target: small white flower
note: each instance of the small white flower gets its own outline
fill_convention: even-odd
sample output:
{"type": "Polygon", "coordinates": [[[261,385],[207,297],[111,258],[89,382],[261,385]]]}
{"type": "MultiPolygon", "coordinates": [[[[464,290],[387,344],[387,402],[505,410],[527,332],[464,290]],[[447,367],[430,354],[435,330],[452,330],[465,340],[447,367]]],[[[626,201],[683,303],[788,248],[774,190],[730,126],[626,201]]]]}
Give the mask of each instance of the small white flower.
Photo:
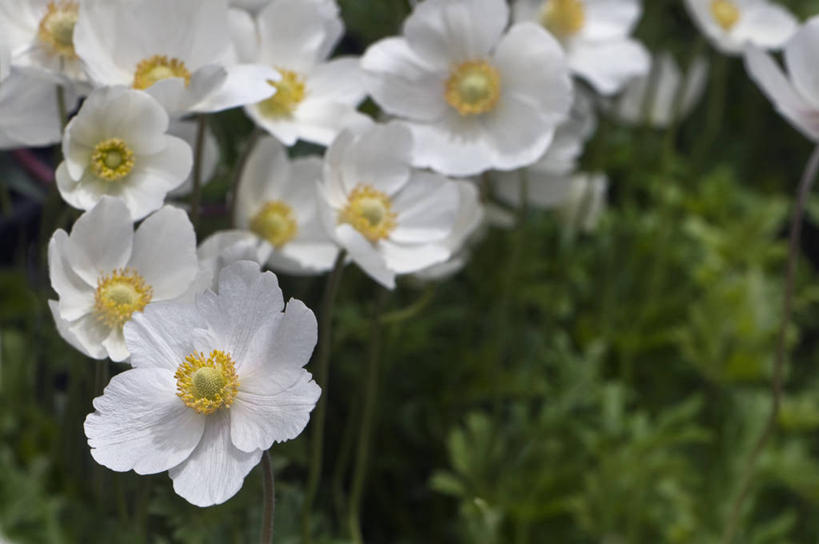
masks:
{"type": "MultiPolygon", "coordinates": [[[[213,177],[220,160],[220,150],[215,135],[208,124],[205,129],[202,159],[202,186],[206,185],[213,177]]],[[[189,119],[177,119],[170,122],[168,134],[182,139],[193,149],[196,145],[198,121],[189,119]]],[[[180,197],[190,194],[193,186],[193,177],[192,172],[181,185],[168,193],[168,197],[180,197]]]]}
{"type": "Polygon", "coordinates": [[[80,12],[74,36],[77,55],[81,58],[92,81],[98,86],[122,85],[148,91],[173,115],[191,112],[213,112],[255,102],[271,94],[268,80],[278,80],[278,73],[263,66],[236,64],[236,55],[230,39],[227,0],[172,0],[131,0],[125,1],[87,0],[80,12]]]}
{"type": "Polygon", "coordinates": [[[530,23],[515,24],[505,33],[509,18],[509,8],[504,0],[426,0],[416,6],[404,26],[403,37],[388,38],[371,46],[362,59],[370,94],[386,112],[406,120],[415,137],[415,148],[411,157],[417,167],[430,167],[447,175],[466,176],[476,174],[491,168],[509,170],[530,164],[545,151],[552,139],[555,127],[565,118],[572,101],[572,89],[565,57],[559,43],[541,27],[530,23]]]}
{"type": "Polygon", "coordinates": [[[105,195],[116,196],[125,202],[134,220],[140,219],[161,206],[167,193],[182,184],[191,172],[192,152],[185,140],[168,135],[169,118],[162,106],[148,94],[121,87],[109,87],[96,90],[89,96],[78,113],[67,126],[63,141],[64,162],[56,170],[57,185],[61,195],[71,205],[80,209],[90,209],[105,195]]]}
{"type": "Polygon", "coordinates": [[[59,296],[59,301],[48,301],[60,335],[79,351],[97,360],[108,357],[117,362],[126,360],[130,356],[123,337],[123,325],[152,303],[176,298],[186,291],[197,273],[196,242],[193,228],[184,211],[166,206],[146,219],[135,232],[127,208],[120,200],[105,196],[95,207],[81,216],[74,225],[70,235],[61,229],[52,236],[48,249],[49,272],[52,286],[59,296]]]}
{"type": "Polygon", "coordinates": [[[457,183],[436,174],[411,169],[412,135],[403,125],[392,123],[387,125],[375,125],[359,134],[344,130],[329,148],[325,158],[323,179],[319,186],[319,214],[328,233],[369,276],[390,289],[395,288],[395,275],[413,273],[446,260],[451,254],[445,244],[453,229],[459,208],[459,193],[457,183]]]}
{"type": "Polygon", "coordinates": [[[62,136],[60,122],[60,114],[58,110],[56,87],[54,83],[19,71],[15,68],[6,78],[0,80],[0,149],[7,149],[19,147],[31,147],[51,145],[60,142],[62,136]]]}
{"type": "Polygon", "coordinates": [[[95,412],[87,416],[84,428],[94,460],[112,470],[151,474],[168,471],[176,493],[201,508],[225,502],[241,488],[244,478],[273,443],[294,439],[304,429],[321,391],[303,366],[308,362],[317,340],[317,325],[314,315],[302,302],[291,299],[286,307],[275,276],[271,273],[260,273],[253,263],[239,262],[225,269],[220,276],[218,294],[207,290],[194,304],[168,303],[153,305],[126,325],[125,334],[134,368],[115,376],[94,404],[95,412]]]}
{"type": "Polygon", "coordinates": [[[773,58],[757,47],[749,46],[746,51],[745,58],[746,67],[751,77],[774,104],[778,112],[782,115],[796,128],[813,141],[819,141],[819,87],[816,83],[819,76],[819,67],[816,62],[816,53],[819,47],[819,17],[813,17],[785,44],[784,59],[788,74],[786,76],[773,58]]]}
{"type": "Polygon", "coordinates": [[[267,254],[257,238],[244,231],[236,230],[216,232],[201,243],[197,250],[197,254],[199,261],[199,272],[189,292],[193,295],[199,295],[207,289],[218,290],[218,276],[224,268],[238,261],[248,261],[257,263],[259,269],[267,254]]]}
{"type": "Polygon", "coordinates": [[[686,0],[685,4],[691,16],[714,47],[724,54],[737,55],[741,53],[746,45],[752,44],[764,49],[779,49],[798,29],[798,21],[788,10],[779,4],[765,0],[686,0]]]}
{"type": "Polygon", "coordinates": [[[649,54],[643,45],[630,37],[641,15],[641,5],[639,0],[517,0],[514,4],[515,21],[534,21],[546,28],[559,40],[565,49],[570,69],[573,73],[586,80],[601,94],[610,95],[617,92],[633,77],[645,74],[649,68],[649,54]]]}
{"type": "Polygon", "coordinates": [[[653,62],[651,74],[633,79],[626,87],[623,93],[615,100],[614,113],[621,120],[629,124],[639,124],[646,122],[657,129],[669,126],[676,117],[678,121],[691,113],[703,96],[708,76],[708,62],[701,56],[695,59],[685,75],[682,74],[679,66],[670,53],[664,52],[656,56],[653,62]]]}
{"type": "MultiPolygon", "coordinates": [[[[245,107],[247,114],[259,125],[286,145],[291,146],[299,139],[327,146],[343,128],[362,126],[369,119],[355,109],[366,95],[357,57],[347,57],[326,61],[343,33],[343,24],[335,4],[322,0],[275,0],[261,10],[257,19],[257,29],[259,40],[250,61],[272,67],[282,75],[281,79],[271,83],[268,95],[264,100],[245,107]]],[[[252,44],[240,48],[247,51],[252,50],[252,44]]],[[[255,36],[250,31],[245,36],[255,36]]]]}

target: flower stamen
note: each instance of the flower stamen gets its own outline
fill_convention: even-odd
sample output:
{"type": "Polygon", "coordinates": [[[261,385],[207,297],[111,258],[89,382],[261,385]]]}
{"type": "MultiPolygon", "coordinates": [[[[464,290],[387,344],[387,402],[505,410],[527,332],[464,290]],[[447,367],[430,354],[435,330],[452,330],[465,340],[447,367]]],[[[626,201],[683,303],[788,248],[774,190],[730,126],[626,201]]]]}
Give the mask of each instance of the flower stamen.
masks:
{"type": "Polygon", "coordinates": [[[232,404],[240,385],[236,371],[235,363],[229,354],[219,350],[213,350],[207,357],[202,352],[189,354],[178,367],[174,376],[177,381],[177,396],[181,398],[185,404],[200,413],[206,415],[211,414],[223,407],[229,408],[232,404]]]}
{"type": "Polygon", "coordinates": [[[147,89],[159,81],[170,78],[183,78],[186,87],[190,85],[191,75],[184,62],[176,58],[169,58],[163,55],[155,55],[149,58],[144,59],[138,63],[135,72],[133,84],[133,88],[141,90],[147,89]]]}
{"type": "Polygon", "coordinates": [[[729,31],[735,26],[739,19],[741,14],[739,9],[735,3],[731,0],[713,0],[711,3],[711,13],[716,21],[725,31],[729,31]]]}
{"type": "Polygon", "coordinates": [[[95,301],[94,306],[97,318],[112,328],[122,327],[131,317],[134,312],[141,312],[151,300],[153,295],[152,288],[135,270],[128,268],[115,270],[110,274],[101,276],[98,280],[98,284],[95,294],[95,301]]]}
{"type": "Polygon", "coordinates": [[[91,157],[91,166],[96,176],[106,181],[117,181],[127,176],[132,170],[134,166],[134,153],[121,138],[111,138],[98,143],[95,147],[91,157]]]}
{"type": "Polygon", "coordinates": [[[454,69],[446,83],[445,97],[448,104],[454,108],[463,116],[477,115],[486,113],[496,108],[501,92],[500,75],[495,67],[483,60],[465,62],[454,69]]]}
{"type": "Polygon", "coordinates": [[[291,207],[285,201],[267,201],[250,221],[250,230],[263,239],[267,241],[276,248],[280,248],[286,244],[295,237],[298,231],[298,223],[291,207]]]}
{"type": "Polygon", "coordinates": [[[51,1],[47,6],[45,14],[40,21],[38,29],[38,38],[43,43],[55,54],[66,58],[73,59],[77,58],[73,41],[74,28],[77,22],[79,9],[78,3],[74,1],[51,1]]]}
{"type": "Polygon", "coordinates": [[[543,26],[559,38],[566,38],[576,34],[585,26],[585,8],[583,0],[548,0],[541,10],[540,21],[543,26]]]}
{"type": "Polygon", "coordinates": [[[268,80],[268,84],[276,89],[276,93],[258,104],[258,108],[263,115],[273,118],[281,118],[290,116],[304,99],[306,95],[306,85],[303,77],[299,74],[289,70],[279,69],[282,78],[278,81],[268,80]]]}
{"type": "Polygon", "coordinates": [[[346,223],[351,225],[372,243],[376,242],[389,236],[396,226],[396,215],[392,210],[392,204],[390,198],[384,193],[368,185],[358,185],[350,194],[347,205],[342,211],[339,217],[339,223],[346,223]]]}

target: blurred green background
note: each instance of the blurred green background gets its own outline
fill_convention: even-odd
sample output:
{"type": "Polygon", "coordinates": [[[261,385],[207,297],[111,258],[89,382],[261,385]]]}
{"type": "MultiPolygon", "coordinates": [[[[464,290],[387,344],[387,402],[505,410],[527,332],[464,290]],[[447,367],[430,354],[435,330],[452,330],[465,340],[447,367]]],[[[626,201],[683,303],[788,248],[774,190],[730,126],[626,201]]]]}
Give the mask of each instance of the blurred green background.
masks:
{"type": "MultiPolygon", "coordinates": [[[[603,116],[583,159],[583,170],[607,172],[611,180],[610,207],[594,234],[568,237],[556,214],[531,210],[520,227],[489,232],[461,274],[436,288],[405,282],[389,296],[352,266],[346,269],[335,319],[324,473],[313,518],[316,543],[347,543],[347,506],[375,306],[382,298],[393,319],[384,324],[379,397],[362,513],[365,541],[375,543],[719,543],[751,447],[769,414],[771,370],[781,305],[788,216],[810,144],[781,119],[747,76],[740,59],[721,58],[703,43],[679,0],[647,0],[638,35],[652,51],[669,48],[684,66],[698,50],[711,57],[711,79],[702,104],[673,132],[623,126],[603,116]]],[[[199,510],[174,494],[166,473],[147,477],[110,472],[91,461],[81,424],[107,376],[125,367],[86,360],[58,337],[46,305],[52,294],[45,269],[45,244],[55,227],[67,228],[76,216],[48,188],[24,175],[11,154],[1,153],[2,215],[0,226],[0,531],[11,543],[212,543],[256,541],[261,518],[261,468],[250,473],[241,492],[222,506],[199,510]]],[[[760,458],[736,541],[754,544],[819,542],[819,321],[816,267],[819,262],[819,199],[813,199],[803,242],[804,258],[799,269],[784,402],[775,435],[760,458]]],[[[277,479],[276,543],[299,543],[299,508],[306,486],[307,434],[272,450],[277,479]]],[[[373,40],[396,33],[409,9],[403,0],[340,0],[348,31],[342,51],[359,54],[373,40]]],[[[227,112],[210,119],[225,158],[204,197],[215,209],[208,215],[198,238],[227,225],[218,205],[224,203],[232,168],[252,126],[240,112],[227,112]]],[[[285,293],[317,310],[325,279],[280,278],[285,293]]],[[[813,0],[784,2],[804,19],[819,9],[813,0]]]]}

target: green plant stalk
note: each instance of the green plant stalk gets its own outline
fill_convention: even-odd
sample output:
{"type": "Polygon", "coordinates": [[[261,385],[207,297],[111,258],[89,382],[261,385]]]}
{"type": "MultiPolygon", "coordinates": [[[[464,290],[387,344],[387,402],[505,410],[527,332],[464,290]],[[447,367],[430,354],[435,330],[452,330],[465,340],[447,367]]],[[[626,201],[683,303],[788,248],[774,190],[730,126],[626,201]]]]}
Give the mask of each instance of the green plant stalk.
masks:
{"type": "Polygon", "coordinates": [[[190,213],[191,221],[195,230],[199,224],[201,205],[202,177],[204,145],[207,120],[204,114],[197,115],[197,128],[194,152],[194,159],[192,176],[193,186],[191,196],[191,204],[190,213]]]}
{"type": "Polygon", "coordinates": [[[263,487],[263,512],[260,544],[271,544],[273,539],[274,516],[275,506],[275,485],[272,465],[269,452],[265,451],[262,455],[263,487]]]}
{"type": "Polygon", "coordinates": [[[761,433],[748,457],[746,465],[741,477],[740,491],[732,504],[722,539],[723,544],[733,543],[738,528],[742,507],[750,492],[757,461],[775,431],[783,390],[783,377],[787,354],[787,330],[792,317],[795,280],[801,246],[801,231],[806,205],[819,170],[819,146],[817,146],[809,159],[798,189],[796,203],[790,229],[789,244],[782,317],[778,335],[771,388],[772,402],[771,410],[761,433]]]}
{"type": "Polygon", "coordinates": [[[310,527],[311,512],[319,484],[321,474],[323,454],[323,443],[327,401],[329,386],[329,360],[331,348],[332,324],[333,312],[341,281],[344,264],[346,257],[346,251],[341,250],[338,255],[333,268],[328,277],[321,306],[319,318],[319,337],[315,363],[316,379],[322,390],[311,424],[311,453],[307,487],[302,508],[302,540],[303,544],[310,544],[312,537],[310,527]]]}

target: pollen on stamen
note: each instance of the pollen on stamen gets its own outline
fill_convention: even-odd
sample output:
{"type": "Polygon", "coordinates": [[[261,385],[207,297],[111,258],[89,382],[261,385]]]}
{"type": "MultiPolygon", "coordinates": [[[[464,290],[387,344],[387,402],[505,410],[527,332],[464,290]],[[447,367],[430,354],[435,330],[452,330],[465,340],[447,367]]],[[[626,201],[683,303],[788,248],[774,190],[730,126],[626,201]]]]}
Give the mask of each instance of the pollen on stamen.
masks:
{"type": "Polygon", "coordinates": [[[390,198],[384,193],[368,185],[358,185],[349,195],[348,204],[339,215],[339,223],[346,223],[352,226],[371,242],[376,242],[389,236],[396,226],[397,215],[392,211],[392,204],[390,198]]]}
{"type": "Polygon", "coordinates": [[[74,29],[78,19],[79,7],[76,1],[52,1],[47,5],[45,14],[40,21],[38,28],[38,38],[54,54],[71,59],[77,58],[73,41],[74,29]]]}
{"type": "Polygon", "coordinates": [[[583,0],[548,0],[541,11],[540,21],[543,26],[559,38],[566,38],[575,35],[584,27],[586,15],[583,0]]]}
{"type": "Polygon", "coordinates": [[[295,72],[283,69],[278,69],[281,76],[280,81],[268,81],[268,84],[276,90],[275,94],[264,100],[258,104],[259,111],[266,117],[277,118],[283,118],[292,115],[299,105],[304,99],[306,95],[306,85],[302,76],[295,72]]]}
{"type": "Polygon", "coordinates": [[[190,85],[191,74],[183,61],[176,58],[170,58],[164,55],[155,55],[149,58],[144,59],[138,63],[135,72],[133,84],[133,88],[141,90],[147,89],[159,81],[171,78],[179,78],[183,79],[186,87],[190,85]]]}
{"type": "Polygon", "coordinates": [[[483,60],[465,62],[454,69],[446,83],[445,96],[446,102],[464,116],[478,115],[490,112],[496,107],[501,95],[501,86],[500,75],[495,67],[483,60]]]}
{"type": "Polygon", "coordinates": [[[741,14],[739,9],[733,0],[712,0],[711,5],[711,11],[712,15],[716,21],[724,30],[729,31],[734,27],[740,18],[741,14]]]}
{"type": "Polygon", "coordinates": [[[281,248],[294,238],[298,232],[298,223],[292,208],[283,201],[267,201],[250,221],[250,230],[258,236],[277,248],[281,248]]]}
{"type": "Polygon", "coordinates": [[[219,350],[213,350],[208,356],[203,353],[190,353],[178,367],[174,376],[177,381],[177,396],[182,399],[185,404],[200,413],[207,415],[215,412],[222,407],[227,408],[231,407],[240,385],[236,371],[236,365],[229,353],[219,350]]]}
{"type": "Polygon", "coordinates": [[[115,270],[111,273],[100,277],[95,294],[95,301],[94,305],[96,317],[108,326],[112,328],[122,327],[132,316],[136,312],[143,311],[152,298],[153,293],[152,288],[135,270],[128,268],[115,270]]]}

